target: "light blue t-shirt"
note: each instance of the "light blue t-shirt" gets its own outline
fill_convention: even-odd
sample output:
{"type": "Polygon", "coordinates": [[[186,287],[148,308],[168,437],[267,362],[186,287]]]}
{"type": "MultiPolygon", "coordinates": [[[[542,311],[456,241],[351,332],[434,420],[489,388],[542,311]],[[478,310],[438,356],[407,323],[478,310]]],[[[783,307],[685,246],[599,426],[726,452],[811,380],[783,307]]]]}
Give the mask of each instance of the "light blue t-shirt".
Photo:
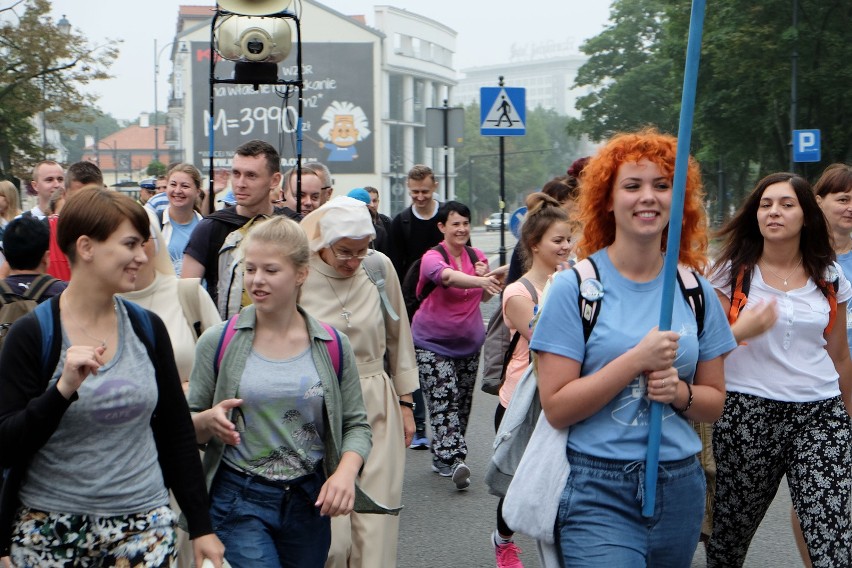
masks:
{"type": "MultiPolygon", "coordinates": [[[[637,344],[659,321],[663,281],[663,271],[651,282],[639,283],[627,279],[617,272],[604,249],[591,256],[597,266],[604,289],[597,321],[588,342],[584,341],[583,324],[579,313],[577,277],[574,271],[563,271],[556,276],[530,344],[532,350],[554,353],[581,362],[581,376],[590,375],[637,344]]],[[[639,375],[617,396],[592,416],[570,427],[567,446],[575,451],[601,458],[633,461],[645,459],[647,443],[650,402],[645,395],[646,387],[644,375],[639,375]]],[[[705,318],[702,336],[698,338],[695,315],[677,286],[675,290],[673,315],[671,329],[680,333],[679,347],[675,363],[681,379],[692,383],[697,362],[711,360],[734,349],[736,344],[722,308],[713,289],[707,281],[700,277],[705,303],[705,318]]],[[[680,460],[701,451],[701,443],[689,422],[676,414],[669,405],[663,408],[663,422],[660,461],[680,460]]]]}
{"type": "Polygon", "coordinates": [[[178,223],[171,219],[169,221],[171,228],[171,233],[168,245],[168,252],[178,278],[181,276],[184,251],[194,228],[199,222],[199,218],[193,214],[192,220],[188,223],[184,224],[178,223]]]}
{"type": "MultiPolygon", "coordinates": [[[[837,263],[840,265],[847,280],[852,281],[852,251],[837,256],[837,263]]],[[[852,301],[848,301],[846,307],[846,323],[847,341],[852,349],[852,301]]]]}

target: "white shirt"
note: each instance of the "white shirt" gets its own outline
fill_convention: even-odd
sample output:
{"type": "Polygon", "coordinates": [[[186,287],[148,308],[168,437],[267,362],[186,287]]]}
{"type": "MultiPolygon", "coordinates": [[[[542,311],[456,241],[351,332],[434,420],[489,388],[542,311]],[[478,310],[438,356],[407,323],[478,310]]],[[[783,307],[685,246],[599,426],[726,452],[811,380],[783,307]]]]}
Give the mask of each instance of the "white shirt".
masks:
{"type": "Polygon", "coordinates": [[[46,217],[46,213],[42,211],[38,205],[36,205],[36,206],[32,208],[30,212],[31,212],[32,216],[40,220],[44,219],[46,217]]]}
{"type": "MultiPolygon", "coordinates": [[[[739,345],[725,360],[725,381],[727,390],[784,402],[810,402],[828,399],[840,394],[838,375],[833,362],[825,348],[824,330],[828,323],[830,309],[828,301],[820,289],[810,278],[802,288],[784,292],[766,285],[758,266],[753,268],[747,303],[743,311],[753,309],[774,298],[777,303],[778,318],[774,326],[762,335],[747,340],[747,345],[739,345]]],[[[839,265],[834,264],[839,276],[837,297],[838,304],[847,302],[852,296],[852,288],[839,265]]],[[[714,287],[726,296],[730,297],[729,268],[713,276],[711,281],[714,287]]]]}

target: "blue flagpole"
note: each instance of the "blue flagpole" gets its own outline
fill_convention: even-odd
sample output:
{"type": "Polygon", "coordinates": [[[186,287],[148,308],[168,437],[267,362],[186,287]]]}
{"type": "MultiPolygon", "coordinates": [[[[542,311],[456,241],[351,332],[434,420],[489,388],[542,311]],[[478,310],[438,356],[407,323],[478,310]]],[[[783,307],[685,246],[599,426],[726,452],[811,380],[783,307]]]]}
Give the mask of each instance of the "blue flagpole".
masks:
{"type": "MultiPolygon", "coordinates": [[[[705,9],[705,0],[694,0],[692,5],[685,67],[677,145],[677,151],[673,185],[673,195],[670,220],[668,230],[667,251],[664,263],[664,281],[659,328],[663,332],[671,329],[673,303],[681,234],[687,170],[694,114],[696,91],[705,9]]],[[[644,517],[652,517],[654,513],[662,424],[662,416],[663,404],[654,401],[651,405],[645,472],[644,497],[642,512],[644,517]]]]}

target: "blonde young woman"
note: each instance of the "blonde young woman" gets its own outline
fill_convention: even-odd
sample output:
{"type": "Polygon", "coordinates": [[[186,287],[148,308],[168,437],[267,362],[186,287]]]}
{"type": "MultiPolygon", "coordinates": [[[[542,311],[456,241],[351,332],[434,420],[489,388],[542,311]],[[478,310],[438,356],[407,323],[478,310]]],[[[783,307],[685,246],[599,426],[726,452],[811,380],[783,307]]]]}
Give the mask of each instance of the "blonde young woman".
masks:
{"type": "Polygon", "coordinates": [[[304,233],[294,221],[278,217],[254,225],[244,239],[245,287],[253,302],[229,321],[213,327],[200,337],[190,384],[190,402],[199,443],[206,444],[204,464],[211,497],[211,515],[215,531],[225,543],[227,560],[235,567],[258,568],[320,568],[325,564],[331,537],[330,518],[344,515],[367,504],[354,482],[370,451],[371,437],[352,350],[346,336],[322,325],[297,304],[298,293],[307,279],[309,251],[304,233]],[[332,353],[339,355],[336,369],[332,353]]]}
{"type": "MultiPolygon", "coordinates": [[[[365,203],[347,196],[341,196],[330,201],[305,217],[301,224],[312,244],[311,271],[301,293],[300,303],[310,313],[348,335],[352,343],[373,438],[373,449],[360,475],[359,485],[370,495],[385,505],[395,507],[400,504],[405,463],[405,450],[414,433],[412,393],[419,383],[412,340],[399,282],[390,260],[380,253],[370,251],[370,243],[375,234],[370,214],[365,203]],[[380,296],[379,288],[372,283],[363,265],[367,261],[382,267],[386,297],[399,318],[391,317],[380,296]]],[[[398,516],[353,514],[332,520],[332,543],[326,567],[360,567],[367,568],[396,566],[399,523],[398,516]]]]}
{"type": "Polygon", "coordinates": [[[198,201],[201,194],[201,175],[197,168],[186,162],[175,166],[168,172],[166,183],[166,194],[170,203],[162,213],[161,224],[164,240],[177,277],[181,276],[183,254],[191,233],[202,217],[198,210],[198,201]]]}

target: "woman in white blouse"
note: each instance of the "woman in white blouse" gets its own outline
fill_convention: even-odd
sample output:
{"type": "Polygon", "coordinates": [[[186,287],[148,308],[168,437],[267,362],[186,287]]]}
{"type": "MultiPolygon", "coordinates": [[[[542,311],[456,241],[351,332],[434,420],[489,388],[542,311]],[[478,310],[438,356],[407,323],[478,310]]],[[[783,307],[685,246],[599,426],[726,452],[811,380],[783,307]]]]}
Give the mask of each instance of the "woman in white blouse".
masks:
{"type": "Polygon", "coordinates": [[[846,336],[846,305],[852,290],[840,267],[836,264],[826,222],[807,180],[790,173],[775,173],[762,179],[734,218],[721,232],[725,240],[712,281],[732,323],[732,330],[740,345],[725,361],[727,396],[722,416],[714,425],[713,447],[717,470],[713,533],[707,549],[708,567],[742,565],[752,539],[785,474],[813,566],[849,566],[852,562],[852,518],[849,514],[852,465],[852,432],[848,410],[852,404],[852,368],[846,336]]]}

